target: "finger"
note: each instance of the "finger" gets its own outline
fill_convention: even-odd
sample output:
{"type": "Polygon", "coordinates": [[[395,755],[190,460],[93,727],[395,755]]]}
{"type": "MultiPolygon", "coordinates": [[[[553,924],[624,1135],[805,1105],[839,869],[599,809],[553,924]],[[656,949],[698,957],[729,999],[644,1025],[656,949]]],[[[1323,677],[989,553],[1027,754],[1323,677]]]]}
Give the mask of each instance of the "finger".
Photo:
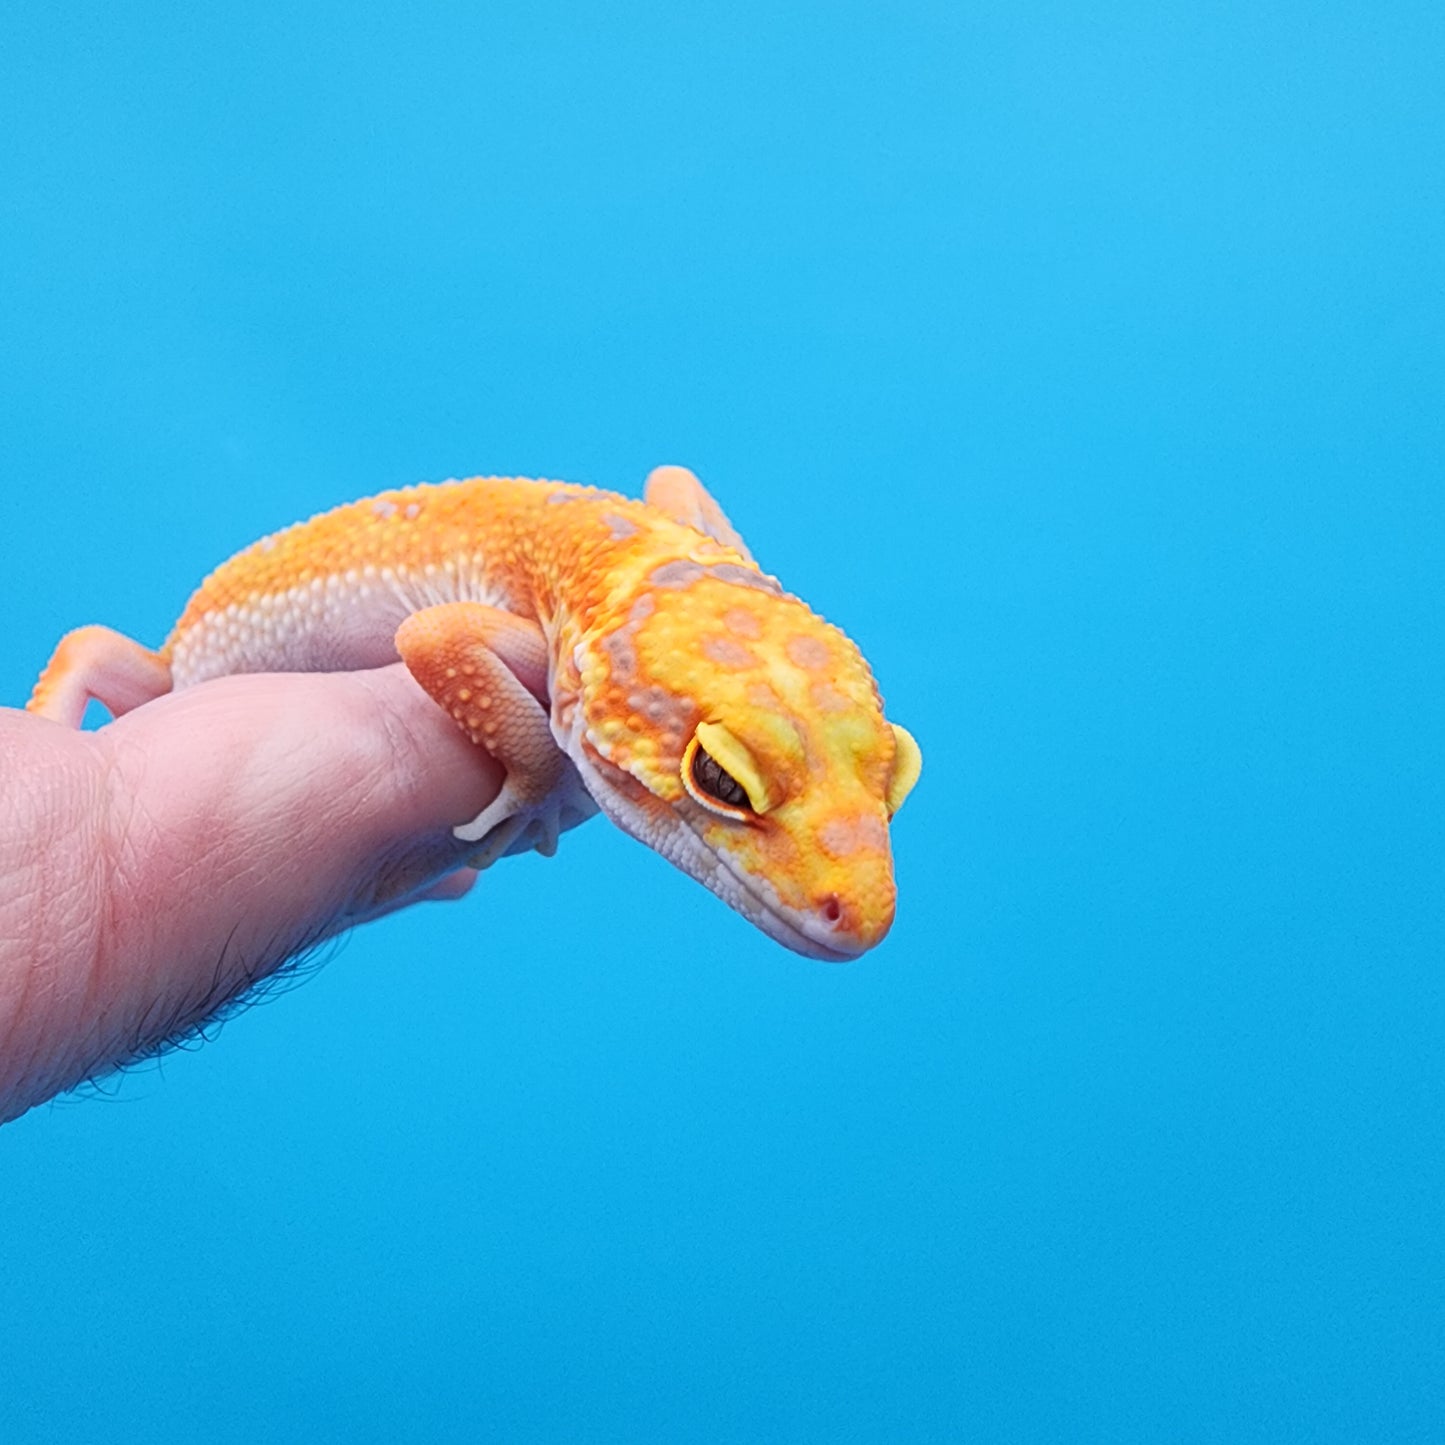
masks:
{"type": "Polygon", "coordinates": [[[427,891],[462,861],[450,828],[484,808],[502,783],[500,766],[456,730],[399,665],[371,673],[229,677],[160,699],[92,735],[68,733],[40,719],[7,717],[6,735],[26,777],[29,824],[9,845],[10,858],[34,883],[13,893],[31,898],[30,912],[0,938],[20,937],[20,946],[0,951],[0,970],[8,971],[11,1017],[3,1017],[7,992],[0,986],[0,1044],[8,1064],[23,1057],[33,1086],[54,1091],[201,1021],[308,942],[427,891]]]}
{"type": "Polygon", "coordinates": [[[143,901],[172,892],[171,878],[185,877],[189,894],[209,897],[210,907],[166,912],[161,951],[185,957],[214,950],[224,938],[246,955],[266,950],[268,942],[325,931],[332,919],[359,918],[423,890],[461,862],[451,830],[480,798],[483,807],[501,785],[500,767],[460,735],[399,665],[373,674],[281,675],[223,679],[167,700],[170,707],[132,714],[108,731],[121,803],[141,806],[117,822],[136,863],[125,897],[139,902],[133,919],[122,903],[122,917],[143,932],[151,919],[143,901]]]}

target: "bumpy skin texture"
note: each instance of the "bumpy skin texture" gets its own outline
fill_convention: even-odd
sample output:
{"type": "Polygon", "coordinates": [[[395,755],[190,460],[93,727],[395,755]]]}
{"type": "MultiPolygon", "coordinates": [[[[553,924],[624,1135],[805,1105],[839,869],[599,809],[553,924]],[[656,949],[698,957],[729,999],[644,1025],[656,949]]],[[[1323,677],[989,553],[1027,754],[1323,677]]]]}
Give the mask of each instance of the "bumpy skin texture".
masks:
{"type": "Polygon", "coordinates": [[[653,472],[644,501],[566,483],[487,477],[385,492],[267,537],[223,565],[200,586],[159,654],[101,628],[84,628],[64,639],[31,698],[30,709],[77,725],[89,696],[120,713],[168,690],[243,671],[334,671],[381,666],[401,655],[424,689],[508,770],[501,797],[457,836],[476,845],[470,861],[482,867],[506,853],[555,847],[557,835],[598,809],[700,881],[774,938],[799,952],[833,961],[853,957],[882,940],[896,909],[888,823],[919,774],[919,753],[908,733],[886,721],[876,682],[854,643],[761,572],[719,508],[691,473],[673,466],[653,472]]]}

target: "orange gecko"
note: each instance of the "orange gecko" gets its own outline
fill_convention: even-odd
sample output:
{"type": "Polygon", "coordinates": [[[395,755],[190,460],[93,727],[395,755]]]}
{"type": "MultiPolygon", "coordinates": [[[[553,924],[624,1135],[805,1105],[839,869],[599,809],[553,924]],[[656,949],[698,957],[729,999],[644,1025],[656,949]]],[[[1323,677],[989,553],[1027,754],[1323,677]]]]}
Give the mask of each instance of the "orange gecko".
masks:
{"type": "Polygon", "coordinates": [[[366,669],[402,659],[420,684],[507,772],[501,793],[475,820],[456,829],[474,867],[532,848],[550,856],[561,832],[600,811],[703,884],[779,943],[811,957],[844,961],[878,944],[894,921],[895,895],[889,823],[920,775],[921,753],[908,731],[886,721],[877,684],[855,644],[760,570],[717,504],[690,471],[664,466],[647,478],[644,502],[572,483],[484,477],[384,492],[267,536],[220,567],[200,586],[159,653],[101,626],[84,627],[63,638],[28,704],[37,713],[77,727],[91,697],[118,715],[169,691],[232,673],[366,669]]]}

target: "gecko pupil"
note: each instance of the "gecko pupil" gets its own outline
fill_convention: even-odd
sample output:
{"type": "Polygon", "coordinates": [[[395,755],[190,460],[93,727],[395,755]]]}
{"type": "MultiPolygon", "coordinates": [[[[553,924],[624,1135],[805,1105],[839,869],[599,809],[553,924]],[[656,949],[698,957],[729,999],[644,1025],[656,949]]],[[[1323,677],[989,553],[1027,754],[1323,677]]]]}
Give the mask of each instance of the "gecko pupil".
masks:
{"type": "Polygon", "coordinates": [[[745,808],[749,806],[748,796],[742,785],[705,751],[700,742],[696,749],[692,769],[693,779],[700,790],[728,805],[745,808]]]}

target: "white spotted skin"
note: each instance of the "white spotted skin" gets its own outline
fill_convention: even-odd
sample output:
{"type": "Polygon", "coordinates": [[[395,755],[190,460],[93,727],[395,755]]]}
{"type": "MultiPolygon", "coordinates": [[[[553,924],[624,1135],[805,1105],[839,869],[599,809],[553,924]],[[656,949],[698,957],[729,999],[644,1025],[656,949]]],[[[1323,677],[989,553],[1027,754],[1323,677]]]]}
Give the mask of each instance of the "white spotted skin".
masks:
{"type": "Polygon", "coordinates": [[[422,568],[364,568],[315,579],[281,592],[257,596],[205,614],[174,640],[170,657],[175,687],[182,688],[223,675],[267,671],[343,671],[381,666],[398,660],[393,638],[402,621],[414,612],[449,601],[475,601],[501,607],[505,603],[476,566],[460,563],[422,568]]]}

